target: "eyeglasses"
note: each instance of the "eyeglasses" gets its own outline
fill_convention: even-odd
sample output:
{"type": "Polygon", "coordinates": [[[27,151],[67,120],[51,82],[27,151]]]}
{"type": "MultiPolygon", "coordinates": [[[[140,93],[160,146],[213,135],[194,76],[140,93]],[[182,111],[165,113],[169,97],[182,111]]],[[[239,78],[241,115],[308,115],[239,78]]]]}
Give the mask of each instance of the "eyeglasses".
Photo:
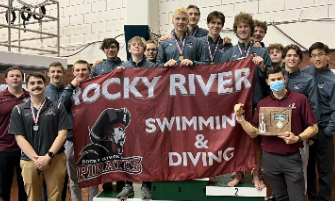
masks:
{"type": "Polygon", "coordinates": [[[310,56],[315,59],[316,57],[321,58],[325,55],[327,54],[325,53],[320,53],[316,55],[314,54],[310,56]]]}
{"type": "Polygon", "coordinates": [[[156,51],[158,50],[154,48],[152,49],[147,49],[145,50],[149,52],[152,51],[156,51]]]}
{"type": "Polygon", "coordinates": [[[104,49],[108,50],[109,49],[116,49],[118,47],[116,46],[112,46],[108,47],[104,47],[104,49]]]}

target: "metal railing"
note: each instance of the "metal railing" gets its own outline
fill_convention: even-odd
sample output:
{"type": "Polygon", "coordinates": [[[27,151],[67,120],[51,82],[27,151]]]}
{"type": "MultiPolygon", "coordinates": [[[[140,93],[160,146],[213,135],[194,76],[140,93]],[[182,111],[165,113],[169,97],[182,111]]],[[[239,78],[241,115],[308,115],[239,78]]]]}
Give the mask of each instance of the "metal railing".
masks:
{"type": "Polygon", "coordinates": [[[0,9],[3,8],[7,11],[1,12],[0,13],[1,14],[5,13],[7,17],[7,24],[0,23],[0,29],[8,28],[8,37],[7,41],[0,41],[0,46],[8,47],[8,51],[12,51],[12,48],[17,48],[20,53],[22,49],[32,50],[36,51],[36,54],[44,54],[48,53],[53,55],[60,56],[60,25],[59,2],[56,0],[47,0],[40,4],[36,5],[30,5],[19,0],[22,6],[26,6],[28,8],[35,8],[35,9],[31,11],[13,6],[12,3],[13,0],[8,0],[8,5],[0,4],[0,9]],[[47,6],[49,5],[56,5],[57,17],[52,16],[44,14],[41,12],[35,12],[36,8],[42,6],[47,6]],[[57,50],[45,49],[43,46],[43,39],[56,39],[57,43],[57,50]],[[53,33],[49,33],[42,30],[42,24],[47,23],[53,23],[56,22],[57,24],[56,31],[57,29],[57,34],[53,33]],[[31,22],[21,23],[21,16],[20,18],[21,13],[33,15],[37,16],[42,19],[31,22]],[[20,42],[27,41],[36,41],[41,40],[41,48],[35,47],[23,46],[20,42]],[[22,33],[22,31],[27,32],[39,34],[39,37],[29,37],[24,38],[22,33]],[[13,10],[15,12],[19,11],[18,19],[18,23],[12,23],[12,14],[13,10]],[[24,25],[30,25],[33,24],[39,24],[39,30],[25,28],[24,25]],[[18,39],[12,40],[13,30],[18,30],[18,39]],[[18,45],[12,44],[14,43],[18,43],[18,45]]]}

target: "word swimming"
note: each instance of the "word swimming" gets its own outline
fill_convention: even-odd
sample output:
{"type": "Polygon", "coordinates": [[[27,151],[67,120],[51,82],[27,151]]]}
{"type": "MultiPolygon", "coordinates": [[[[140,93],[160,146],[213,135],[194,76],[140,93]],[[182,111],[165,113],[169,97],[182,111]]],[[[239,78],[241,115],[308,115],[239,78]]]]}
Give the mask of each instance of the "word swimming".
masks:
{"type": "MultiPolygon", "coordinates": [[[[243,84],[245,88],[251,88],[250,77],[250,68],[243,68],[232,71],[224,72],[216,74],[211,74],[207,82],[205,82],[202,75],[189,74],[188,76],[180,74],[171,74],[169,77],[169,88],[170,96],[177,96],[178,93],[183,96],[192,96],[196,95],[196,86],[198,86],[202,92],[204,96],[208,96],[210,92],[213,93],[212,89],[213,85],[217,85],[217,90],[216,92],[219,96],[241,91],[243,84]]],[[[81,102],[88,103],[93,103],[98,100],[101,96],[110,101],[121,99],[128,99],[132,96],[137,99],[150,98],[155,98],[155,88],[161,79],[161,75],[153,78],[150,82],[147,77],[135,77],[132,81],[129,77],[119,78],[112,78],[105,80],[103,84],[94,83],[90,84],[83,89],[77,88],[76,92],[73,97],[75,105],[80,105],[81,102]]],[[[164,84],[159,86],[165,86],[164,84]]]]}
{"type": "Polygon", "coordinates": [[[235,127],[235,113],[232,113],[230,118],[225,115],[219,116],[211,116],[206,119],[204,117],[200,116],[193,116],[192,118],[188,119],[188,118],[184,116],[180,116],[170,117],[170,119],[169,119],[165,117],[163,119],[157,118],[152,118],[146,119],[145,123],[147,128],[146,127],[146,132],[148,133],[152,133],[156,132],[157,128],[163,133],[166,129],[171,132],[172,128],[174,128],[178,131],[185,131],[189,128],[193,129],[195,131],[201,131],[205,129],[205,127],[207,127],[211,130],[217,130],[226,129],[229,124],[231,128],[232,127],[235,127]]]}

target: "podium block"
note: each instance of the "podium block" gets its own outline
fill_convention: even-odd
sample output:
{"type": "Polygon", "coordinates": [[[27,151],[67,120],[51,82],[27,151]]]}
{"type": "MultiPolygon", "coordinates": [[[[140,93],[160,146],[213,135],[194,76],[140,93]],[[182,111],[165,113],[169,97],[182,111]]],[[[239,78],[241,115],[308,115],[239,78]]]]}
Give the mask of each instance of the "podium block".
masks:
{"type": "MultiPolygon", "coordinates": [[[[217,177],[218,182],[214,184],[209,182],[208,178],[204,179],[184,181],[172,181],[156,182],[152,182],[151,188],[152,192],[152,201],[157,200],[172,200],[195,201],[264,201],[264,197],[266,197],[266,188],[261,190],[257,190],[253,185],[251,176],[245,176],[243,184],[240,184],[235,187],[229,187],[227,184],[231,179],[230,174],[218,176],[217,177]]],[[[115,184],[112,192],[102,192],[92,200],[97,201],[123,201],[128,200],[137,201],[141,201],[141,183],[133,183],[135,194],[127,199],[122,200],[116,198],[116,194],[120,193],[115,190],[115,184]]]]}
{"type": "Polygon", "coordinates": [[[204,180],[200,180],[180,181],[174,181],[156,182],[152,182],[152,199],[155,200],[174,200],[195,201],[207,201],[206,194],[206,187],[208,183],[208,179],[204,180]]]}
{"type": "Polygon", "coordinates": [[[210,185],[206,187],[206,191],[207,201],[264,201],[264,197],[266,197],[266,188],[265,188],[261,190],[257,190],[253,185],[251,176],[245,176],[244,181],[244,183],[240,184],[235,187],[231,187],[227,185],[228,183],[231,179],[229,174],[225,175],[217,176],[218,182],[214,184],[210,184],[210,185]]]}

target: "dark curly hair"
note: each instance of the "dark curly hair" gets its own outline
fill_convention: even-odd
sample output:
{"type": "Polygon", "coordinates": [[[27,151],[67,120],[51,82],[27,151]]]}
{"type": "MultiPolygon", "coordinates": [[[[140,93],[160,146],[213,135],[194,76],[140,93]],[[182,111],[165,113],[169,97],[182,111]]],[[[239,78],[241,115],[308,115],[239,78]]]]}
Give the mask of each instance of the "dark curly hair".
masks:
{"type": "Polygon", "coordinates": [[[112,44],[114,43],[117,47],[117,50],[119,50],[119,42],[114,38],[105,38],[102,43],[100,47],[100,48],[103,52],[105,48],[109,48],[111,45],[112,44]]]}

